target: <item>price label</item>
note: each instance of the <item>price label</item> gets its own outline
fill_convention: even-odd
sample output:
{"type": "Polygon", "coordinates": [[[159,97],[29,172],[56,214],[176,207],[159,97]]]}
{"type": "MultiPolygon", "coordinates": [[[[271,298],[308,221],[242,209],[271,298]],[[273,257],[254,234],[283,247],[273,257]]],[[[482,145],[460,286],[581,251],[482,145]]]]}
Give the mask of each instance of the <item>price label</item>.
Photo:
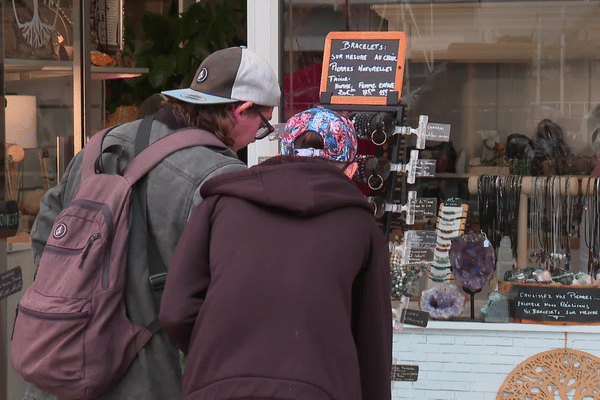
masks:
{"type": "Polygon", "coordinates": [[[405,240],[409,248],[435,248],[437,239],[437,235],[435,231],[415,230],[410,230],[405,232],[405,240]]]}
{"type": "Polygon", "coordinates": [[[392,365],[392,380],[397,381],[417,381],[419,369],[418,365],[392,365]]]}
{"type": "Polygon", "coordinates": [[[435,177],[436,165],[437,160],[433,159],[418,159],[416,165],[416,176],[421,177],[435,177]]]}
{"type": "Polygon", "coordinates": [[[16,267],[0,275],[0,300],[4,299],[10,295],[18,292],[22,290],[23,285],[22,276],[22,272],[20,267],[16,267]]]}
{"type": "Polygon", "coordinates": [[[451,124],[432,123],[428,123],[425,132],[425,139],[430,140],[444,142],[448,142],[450,137],[451,124]]]}
{"type": "Polygon", "coordinates": [[[433,262],[434,253],[434,249],[428,248],[410,248],[408,256],[408,264],[417,264],[428,263],[433,262]]]}
{"type": "Polygon", "coordinates": [[[403,314],[402,319],[403,323],[406,324],[422,327],[426,327],[428,323],[429,317],[430,317],[428,312],[417,310],[407,308],[403,310],[403,314]]]}
{"type": "Polygon", "coordinates": [[[414,211],[415,217],[420,217],[435,216],[437,212],[437,198],[417,198],[414,203],[414,211]]]}

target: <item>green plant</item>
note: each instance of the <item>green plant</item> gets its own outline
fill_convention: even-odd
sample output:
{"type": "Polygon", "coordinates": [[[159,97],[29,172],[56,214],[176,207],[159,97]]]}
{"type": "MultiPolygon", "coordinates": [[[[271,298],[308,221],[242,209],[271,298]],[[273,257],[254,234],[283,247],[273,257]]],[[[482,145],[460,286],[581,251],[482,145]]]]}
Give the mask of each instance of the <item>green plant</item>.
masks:
{"type": "Polygon", "coordinates": [[[136,53],[134,34],[130,24],[126,22],[125,37],[125,52],[134,55],[137,61],[136,67],[148,68],[149,72],[137,78],[122,80],[112,80],[107,83],[107,97],[106,108],[109,113],[113,113],[118,105],[140,104],[145,99],[157,92],[189,86],[198,67],[206,56],[217,50],[245,43],[246,1],[241,1],[239,10],[233,9],[230,1],[222,0],[213,4],[203,2],[191,4],[185,12],[166,16],[148,12],[142,18],[142,26],[144,34],[142,50],[136,53]]]}

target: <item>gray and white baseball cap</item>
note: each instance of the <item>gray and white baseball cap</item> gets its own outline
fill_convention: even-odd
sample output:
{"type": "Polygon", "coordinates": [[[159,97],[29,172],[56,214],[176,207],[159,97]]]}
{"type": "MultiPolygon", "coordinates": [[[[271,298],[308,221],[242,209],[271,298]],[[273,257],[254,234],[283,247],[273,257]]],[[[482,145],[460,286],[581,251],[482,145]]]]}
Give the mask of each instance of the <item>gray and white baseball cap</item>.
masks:
{"type": "Polygon", "coordinates": [[[191,84],[190,88],[165,91],[162,94],[193,104],[211,104],[230,103],[240,101],[248,101],[259,105],[275,107],[279,105],[281,95],[278,82],[275,73],[269,64],[257,54],[244,47],[232,47],[217,51],[208,56],[200,65],[191,84]]]}

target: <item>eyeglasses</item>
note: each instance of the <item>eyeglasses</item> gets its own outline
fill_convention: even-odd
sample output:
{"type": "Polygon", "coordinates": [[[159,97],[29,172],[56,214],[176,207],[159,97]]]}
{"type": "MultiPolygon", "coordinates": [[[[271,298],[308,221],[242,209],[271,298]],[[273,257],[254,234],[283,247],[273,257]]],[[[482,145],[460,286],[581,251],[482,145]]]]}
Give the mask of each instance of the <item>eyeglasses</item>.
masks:
{"type": "Polygon", "coordinates": [[[263,123],[256,133],[255,135],[255,139],[258,140],[265,138],[267,136],[271,133],[275,131],[275,129],[270,123],[268,119],[257,109],[255,109],[257,113],[261,119],[263,123]]]}

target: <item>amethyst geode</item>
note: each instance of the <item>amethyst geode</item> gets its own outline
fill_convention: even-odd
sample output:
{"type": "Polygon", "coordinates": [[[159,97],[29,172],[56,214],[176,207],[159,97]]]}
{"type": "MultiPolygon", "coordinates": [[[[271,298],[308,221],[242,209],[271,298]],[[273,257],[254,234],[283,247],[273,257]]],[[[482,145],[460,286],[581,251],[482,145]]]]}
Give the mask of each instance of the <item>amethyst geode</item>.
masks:
{"type": "Polygon", "coordinates": [[[471,294],[481,291],[494,271],[495,267],[495,252],[490,242],[484,233],[475,233],[461,236],[452,239],[449,253],[450,263],[457,285],[467,293],[471,294]]]}

